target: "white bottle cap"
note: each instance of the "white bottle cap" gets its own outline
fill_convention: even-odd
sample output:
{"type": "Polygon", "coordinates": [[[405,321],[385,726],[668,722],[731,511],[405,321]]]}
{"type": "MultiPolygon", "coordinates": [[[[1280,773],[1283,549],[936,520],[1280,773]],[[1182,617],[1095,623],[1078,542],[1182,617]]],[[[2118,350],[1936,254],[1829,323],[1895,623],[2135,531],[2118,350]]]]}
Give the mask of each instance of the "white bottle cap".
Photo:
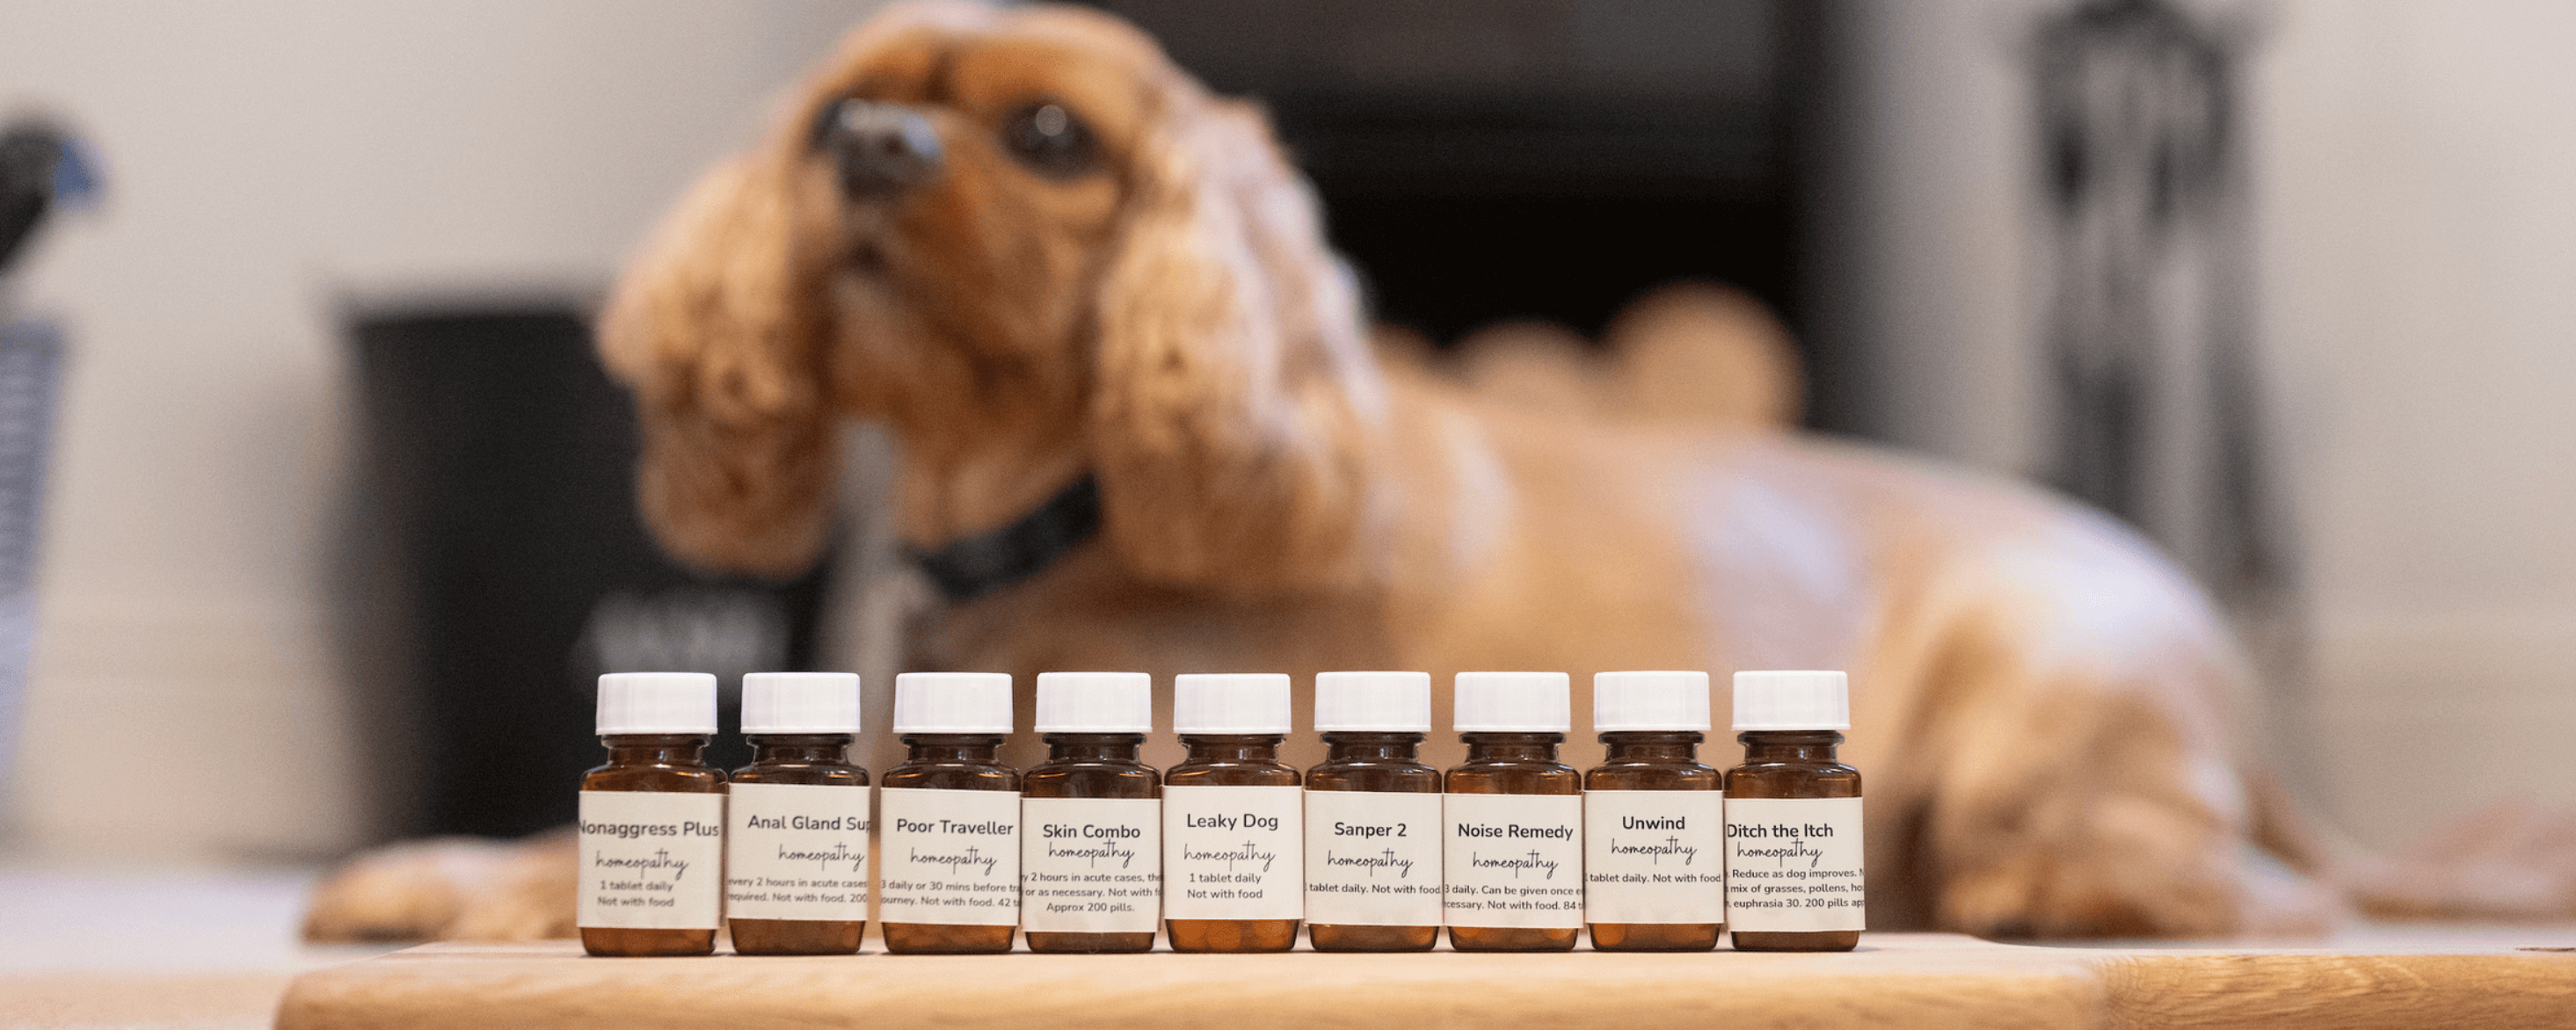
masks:
{"type": "Polygon", "coordinates": [[[691,672],[634,672],[605,674],[599,677],[596,716],[597,735],[639,734],[714,734],[717,729],[717,680],[712,674],[691,672]]]}
{"type": "Polygon", "coordinates": [[[1595,709],[1594,728],[1596,732],[1639,731],[1708,731],[1711,727],[1709,675],[1699,671],[1623,671],[1597,673],[1593,680],[1595,709]]]}
{"type": "Polygon", "coordinates": [[[1454,677],[1454,727],[1457,732],[1519,732],[1564,733],[1570,729],[1570,677],[1564,672],[1460,672],[1454,677]]]}
{"type": "Polygon", "coordinates": [[[1847,675],[1840,671],[1746,671],[1733,674],[1734,730],[1742,731],[1848,730],[1849,726],[1847,675]]]}
{"type": "Polygon", "coordinates": [[[1431,727],[1430,678],[1427,672],[1385,671],[1341,671],[1318,673],[1315,682],[1314,724],[1317,732],[1355,732],[1428,733],[1431,727]]]}
{"type": "Polygon", "coordinates": [[[1036,729],[1042,733],[1090,733],[1141,734],[1151,732],[1152,707],[1150,677],[1144,673],[1106,672],[1044,672],[1037,680],[1036,729]]]}
{"type": "Polygon", "coordinates": [[[857,674],[821,672],[770,672],[744,674],[740,709],[742,734],[803,733],[828,734],[861,733],[860,682],[857,674]]]}
{"type": "Polygon", "coordinates": [[[950,672],[913,672],[897,675],[892,731],[898,734],[1010,734],[1014,718],[1011,675],[1003,673],[950,672]]]}
{"type": "Polygon", "coordinates": [[[1219,734],[1254,735],[1285,734],[1291,731],[1290,679],[1286,674],[1248,673],[1244,674],[1180,674],[1174,680],[1174,730],[1181,734],[1219,734]]]}

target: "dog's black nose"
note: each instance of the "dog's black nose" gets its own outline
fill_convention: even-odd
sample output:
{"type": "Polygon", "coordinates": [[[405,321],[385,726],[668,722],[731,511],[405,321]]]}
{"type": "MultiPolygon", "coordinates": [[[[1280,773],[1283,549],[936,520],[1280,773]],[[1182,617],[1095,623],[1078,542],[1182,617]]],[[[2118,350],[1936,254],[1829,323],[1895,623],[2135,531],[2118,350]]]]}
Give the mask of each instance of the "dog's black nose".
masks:
{"type": "Polygon", "coordinates": [[[818,140],[835,158],[843,189],[853,197],[887,193],[934,178],[942,164],[942,146],[934,127],[919,112],[902,105],[847,99],[828,110],[818,140]]]}

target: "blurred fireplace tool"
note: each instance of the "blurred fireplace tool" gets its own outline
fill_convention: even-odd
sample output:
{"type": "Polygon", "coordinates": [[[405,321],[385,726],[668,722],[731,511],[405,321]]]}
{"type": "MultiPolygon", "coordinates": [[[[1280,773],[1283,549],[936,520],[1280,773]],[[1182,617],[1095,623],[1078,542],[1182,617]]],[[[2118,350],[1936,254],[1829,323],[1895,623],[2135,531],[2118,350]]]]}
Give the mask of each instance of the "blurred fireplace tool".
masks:
{"type": "Polygon", "coordinates": [[[97,179],[85,148],[52,121],[27,117],[0,129],[0,775],[12,769],[34,632],[34,573],[43,494],[64,345],[59,327],[46,319],[17,319],[11,311],[11,273],[52,210],[86,208],[98,197],[97,179]]]}
{"type": "MultiPolygon", "coordinates": [[[[2307,719],[2299,572],[2253,321],[2251,225],[2240,105],[2242,64],[2258,33],[2253,25],[2197,16],[2166,0],[2090,0],[2039,15],[2032,80],[2050,270],[2046,331],[2048,419],[2042,449],[2054,485],[2141,528],[2218,598],[2266,685],[2268,721],[2291,726],[2307,719]]],[[[2275,748],[2302,748],[2303,737],[2266,732],[2275,748]]],[[[2285,767],[2314,768],[2295,757],[2285,767]]]]}

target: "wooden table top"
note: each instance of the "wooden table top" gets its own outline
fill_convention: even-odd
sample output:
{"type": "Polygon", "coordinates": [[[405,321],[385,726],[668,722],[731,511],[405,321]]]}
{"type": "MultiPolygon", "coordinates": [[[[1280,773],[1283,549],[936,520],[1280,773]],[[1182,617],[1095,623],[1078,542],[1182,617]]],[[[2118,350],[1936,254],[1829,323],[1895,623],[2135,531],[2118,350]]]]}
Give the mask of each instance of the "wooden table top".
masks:
{"type": "Polygon", "coordinates": [[[856,956],[593,959],[570,940],[521,944],[432,944],[302,975],[289,987],[276,1024],[285,1030],[332,1027],[469,1028],[524,1026],[631,1029],[760,1026],[1052,1030],[1158,1030],[1187,1027],[1262,1030],[1325,1026],[1409,1030],[1595,1026],[1990,1028],[2576,1026],[2576,949],[2497,945],[2352,949],[2174,948],[2069,948],[2007,945],[1942,934],[1869,934],[1855,953],[1542,954],[1356,954],[891,956],[873,950],[856,956]]]}

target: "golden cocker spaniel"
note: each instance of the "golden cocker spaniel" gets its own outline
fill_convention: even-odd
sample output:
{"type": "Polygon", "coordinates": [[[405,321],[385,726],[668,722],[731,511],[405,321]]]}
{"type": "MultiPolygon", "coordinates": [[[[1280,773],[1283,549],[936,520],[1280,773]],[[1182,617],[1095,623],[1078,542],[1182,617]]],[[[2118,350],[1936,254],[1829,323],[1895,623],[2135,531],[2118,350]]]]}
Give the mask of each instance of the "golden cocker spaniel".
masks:
{"type": "MultiPolygon", "coordinates": [[[[807,83],[766,141],[700,181],[622,280],[601,324],[602,353],[642,410],[642,507],[669,551],[704,568],[794,574],[825,546],[842,421],[877,420],[901,440],[899,530],[952,595],[915,640],[911,667],[1003,670],[1287,671],[1365,668],[1569,670],[1786,668],[1849,669],[1855,717],[1844,756],[1868,777],[1870,926],[2053,937],[2226,935],[2319,910],[2319,895],[2249,859],[2264,815],[2230,751],[2229,701],[2247,674],[2208,602],[2149,546],[2119,525],[2024,487],[1774,428],[1778,363],[1741,339],[1633,349],[1625,377],[1565,404],[1447,373],[1399,348],[1374,344],[1351,277],[1323,241],[1314,200],[1253,105],[1212,95],[1127,24],[1081,9],[902,6],[867,23],[807,83]]],[[[570,878],[522,873],[514,910],[571,914],[570,878]]],[[[545,921],[484,917],[505,934],[545,921]]]]}

